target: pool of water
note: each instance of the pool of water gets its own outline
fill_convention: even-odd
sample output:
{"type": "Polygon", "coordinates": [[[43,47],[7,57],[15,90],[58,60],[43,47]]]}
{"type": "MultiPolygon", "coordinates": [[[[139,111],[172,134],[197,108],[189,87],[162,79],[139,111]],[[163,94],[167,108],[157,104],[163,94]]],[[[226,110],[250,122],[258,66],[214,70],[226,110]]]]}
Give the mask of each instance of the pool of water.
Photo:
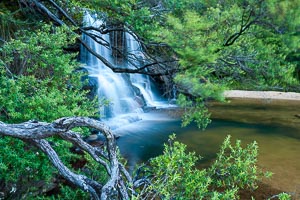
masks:
{"type": "Polygon", "coordinates": [[[180,118],[169,117],[166,113],[152,113],[150,118],[146,117],[145,119],[113,131],[122,137],[117,141],[122,154],[128,161],[128,166],[132,171],[137,163],[145,162],[150,158],[161,154],[163,149],[163,143],[167,142],[169,134],[176,133],[178,140],[184,143],[188,146],[188,150],[195,152],[203,157],[201,161],[200,166],[208,165],[215,157],[221,144],[227,135],[231,135],[233,140],[240,139],[244,145],[257,140],[259,147],[259,158],[258,165],[265,170],[272,171],[274,174],[270,180],[264,180],[264,182],[279,190],[296,193],[300,193],[300,127],[296,119],[293,124],[276,123],[276,109],[280,112],[280,118],[285,118],[294,113],[300,112],[298,107],[291,109],[285,113],[282,109],[277,107],[271,108],[265,106],[258,109],[254,107],[245,109],[241,107],[237,110],[236,106],[233,111],[226,105],[225,107],[219,106],[215,106],[213,113],[213,117],[218,119],[214,119],[205,131],[201,131],[194,125],[182,128],[180,118]],[[234,112],[238,117],[233,118],[234,112]],[[228,119],[226,119],[225,115],[229,115],[228,119]],[[221,112],[222,117],[218,116],[221,112]]]}

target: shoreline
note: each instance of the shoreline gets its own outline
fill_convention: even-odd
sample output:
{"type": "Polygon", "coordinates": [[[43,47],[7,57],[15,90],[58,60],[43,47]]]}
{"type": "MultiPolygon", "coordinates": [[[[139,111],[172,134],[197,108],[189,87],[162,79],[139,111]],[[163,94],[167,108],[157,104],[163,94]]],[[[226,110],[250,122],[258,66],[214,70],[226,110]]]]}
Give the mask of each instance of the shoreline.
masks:
{"type": "Polygon", "coordinates": [[[214,119],[228,120],[247,123],[256,124],[277,125],[294,127],[298,129],[300,128],[300,93],[288,92],[262,91],[229,90],[224,92],[225,102],[220,102],[212,101],[208,103],[209,109],[211,113],[211,118],[214,119]]]}
{"type": "Polygon", "coordinates": [[[225,91],[224,94],[225,98],[232,99],[232,98],[249,99],[272,100],[283,100],[296,101],[300,101],[300,93],[290,92],[269,91],[257,91],[237,90],[227,90],[229,91],[225,91]]]}

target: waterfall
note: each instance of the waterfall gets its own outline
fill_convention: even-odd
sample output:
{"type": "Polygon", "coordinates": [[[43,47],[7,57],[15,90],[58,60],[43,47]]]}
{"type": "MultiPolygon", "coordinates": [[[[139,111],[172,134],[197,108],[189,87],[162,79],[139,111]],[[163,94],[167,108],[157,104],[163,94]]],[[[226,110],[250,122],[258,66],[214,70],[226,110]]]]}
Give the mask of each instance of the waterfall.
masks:
{"type": "MultiPolygon", "coordinates": [[[[144,98],[145,101],[148,107],[154,107],[156,108],[160,107],[164,107],[166,104],[164,100],[159,95],[159,94],[149,76],[142,74],[130,74],[130,79],[133,85],[137,88],[138,88],[144,98]]],[[[133,69],[136,67],[133,65],[140,66],[141,66],[143,61],[146,60],[143,50],[140,43],[138,42],[136,38],[137,38],[132,32],[130,33],[126,32],[125,36],[126,40],[126,48],[128,57],[127,68],[131,68],[133,69]]]]}
{"type": "MultiPolygon", "coordinates": [[[[105,65],[102,61],[91,54],[83,47],[81,47],[80,59],[89,73],[89,78],[97,81],[97,91],[98,99],[105,98],[110,101],[109,105],[100,108],[101,119],[105,119],[109,121],[114,121],[114,124],[119,124],[130,123],[133,121],[140,120],[139,115],[143,112],[142,108],[146,106],[155,107],[159,106],[162,100],[155,91],[150,79],[149,76],[138,74],[123,74],[115,73],[105,65]]],[[[95,30],[90,30],[89,33],[94,35],[99,38],[107,45],[103,45],[96,42],[89,36],[85,34],[83,34],[82,38],[89,46],[92,49],[111,63],[116,64],[117,60],[112,56],[113,52],[110,46],[110,38],[109,34],[101,34],[95,30]]],[[[125,42],[126,52],[129,54],[128,61],[122,63],[121,67],[132,68],[136,65],[140,65],[141,63],[132,58],[133,55],[141,60],[145,59],[141,46],[131,34],[125,33],[125,42]]],[[[86,27],[93,26],[99,28],[104,22],[91,16],[89,13],[84,16],[83,22],[86,27]]],[[[109,124],[109,125],[113,126],[115,125],[109,124]]]]}

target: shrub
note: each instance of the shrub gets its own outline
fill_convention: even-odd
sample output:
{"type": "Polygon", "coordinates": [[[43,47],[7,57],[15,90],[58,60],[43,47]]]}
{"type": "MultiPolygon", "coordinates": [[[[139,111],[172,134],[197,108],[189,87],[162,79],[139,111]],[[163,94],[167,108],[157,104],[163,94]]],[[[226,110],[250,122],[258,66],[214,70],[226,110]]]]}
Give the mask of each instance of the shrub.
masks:
{"type": "Polygon", "coordinates": [[[257,187],[257,183],[261,178],[263,174],[256,166],[258,149],[257,143],[253,142],[243,149],[240,141],[236,141],[235,145],[232,145],[230,141],[230,135],[225,139],[218,154],[217,158],[209,168],[205,169],[198,169],[196,166],[196,162],[200,159],[194,153],[186,152],[186,145],[174,140],[176,139],[174,135],[169,138],[169,144],[165,144],[164,154],[150,160],[150,164],[144,168],[144,176],[150,179],[151,184],[149,184],[146,190],[141,191],[140,197],[146,199],[150,196],[157,196],[161,199],[238,199],[238,192],[240,189],[249,188],[255,189],[257,187]]]}

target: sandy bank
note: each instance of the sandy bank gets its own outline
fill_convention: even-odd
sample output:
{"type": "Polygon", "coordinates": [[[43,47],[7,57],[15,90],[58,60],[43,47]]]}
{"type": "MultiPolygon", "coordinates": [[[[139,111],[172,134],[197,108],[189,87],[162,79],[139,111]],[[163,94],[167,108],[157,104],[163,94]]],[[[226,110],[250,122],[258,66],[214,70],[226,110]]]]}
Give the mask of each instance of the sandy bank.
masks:
{"type": "Polygon", "coordinates": [[[236,98],[255,99],[276,100],[291,100],[300,101],[300,93],[288,92],[267,91],[254,91],[236,90],[228,90],[230,91],[225,91],[224,94],[226,98],[236,98]]]}
{"type": "Polygon", "coordinates": [[[212,114],[212,119],[218,119],[235,121],[240,122],[247,123],[272,124],[270,125],[278,124],[286,126],[295,127],[298,129],[300,128],[300,93],[288,92],[264,91],[251,91],[235,90],[225,91],[224,95],[228,101],[224,102],[209,102],[209,110],[212,114]]]}

